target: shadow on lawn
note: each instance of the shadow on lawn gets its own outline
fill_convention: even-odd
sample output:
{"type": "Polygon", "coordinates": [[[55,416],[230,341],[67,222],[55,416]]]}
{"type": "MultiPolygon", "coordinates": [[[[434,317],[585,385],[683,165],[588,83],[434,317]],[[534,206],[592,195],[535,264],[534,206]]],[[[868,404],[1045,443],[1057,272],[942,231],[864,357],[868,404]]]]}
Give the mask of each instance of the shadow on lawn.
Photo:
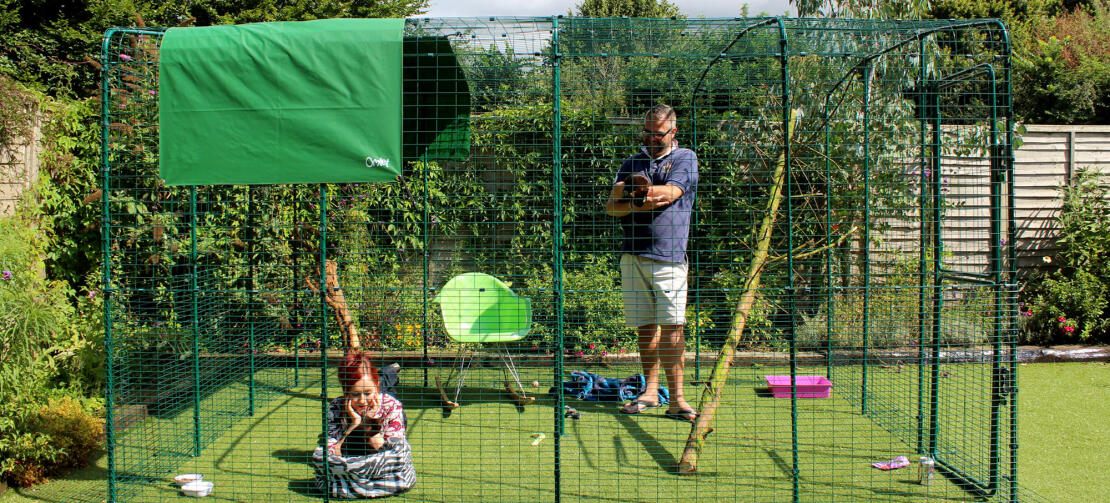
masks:
{"type": "Polygon", "coordinates": [[[289,490],[300,495],[313,498],[324,498],[324,493],[317,487],[315,478],[310,478],[308,479],[293,479],[289,481],[288,486],[289,490]]]}
{"type": "MultiPolygon", "coordinates": [[[[289,479],[287,486],[290,491],[307,497],[318,498],[324,498],[323,492],[317,487],[315,478],[308,478],[306,479],[289,479]]],[[[273,457],[286,462],[306,465],[312,467],[311,461],[312,451],[303,449],[278,449],[271,453],[273,457]]]]}
{"type": "Polygon", "coordinates": [[[626,429],[632,436],[650,455],[655,462],[667,473],[673,475],[678,475],[678,460],[653,436],[637,423],[637,418],[632,418],[633,414],[624,414],[617,412],[614,415],[618,423],[626,429]]]}
{"type": "Polygon", "coordinates": [[[272,456],[286,462],[310,465],[312,453],[314,451],[301,449],[280,449],[273,452],[272,456]]]}
{"type": "MultiPolygon", "coordinates": [[[[531,395],[536,397],[536,402],[527,406],[517,405],[511,397],[502,388],[488,387],[476,387],[464,386],[460,392],[457,400],[462,408],[485,404],[501,404],[514,406],[518,413],[524,413],[527,407],[551,407],[555,401],[546,393],[531,395]]],[[[405,410],[424,410],[445,409],[443,402],[437,389],[432,387],[398,386],[397,391],[397,398],[403,403],[405,410]]],[[[448,392],[450,398],[454,399],[454,389],[448,392]]],[[[445,417],[451,415],[446,412],[445,417]]]]}

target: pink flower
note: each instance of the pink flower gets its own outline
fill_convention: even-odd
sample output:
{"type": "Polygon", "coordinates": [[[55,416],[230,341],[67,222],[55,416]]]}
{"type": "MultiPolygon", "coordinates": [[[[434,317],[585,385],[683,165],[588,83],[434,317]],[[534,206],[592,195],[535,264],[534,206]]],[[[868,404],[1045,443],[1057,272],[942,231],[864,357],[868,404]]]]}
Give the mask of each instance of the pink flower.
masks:
{"type": "Polygon", "coordinates": [[[1075,327],[1071,326],[1066,326],[1062,328],[1065,332],[1070,333],[1074,331],[1075,329],[1075,327]]]}
{"type": "Polygon", "coordinates": [[[11,280],[13,276],[13,273],[9,270],[3,270],[1,276],[0,274],[0,279],[7,281],[7,280],[11,280]]]}
{"type": "Polygon", "coordinates": [[[96,295],[96,291],[95,290],[91,290],[87,292],[87,294],[89,299],[93,299],[96,295]]]}
{"type": "Polygon", "coordinates": [[[590,344],[588,348],[592,350],[595,349],[595,345],[594,344],[590,344]]]}
{"type": "Polygon", "coordinates": [[[580,352],[575,353],[575,356],[580,357],[584,356],[584,352],[578,351],[580,352]]]}
{"type": "Polygon", "coordinates": [[[1057,321],[1062,323],[1066,321],[1066,318],[1064,317],[1059,317],[1058,316],[1057,321]]]}
{"type": "Polygon", "coordinates": [[[128,54],[121,53],[120,55],[119,53],[119,59],[123,61],[128,61],[132,59],[128,54]]]}
{"type": "Polygon", "coordinates": [[[607,355],[607,351],[602,351],[601,354],[601,356],[605,356],[607,355]]]}

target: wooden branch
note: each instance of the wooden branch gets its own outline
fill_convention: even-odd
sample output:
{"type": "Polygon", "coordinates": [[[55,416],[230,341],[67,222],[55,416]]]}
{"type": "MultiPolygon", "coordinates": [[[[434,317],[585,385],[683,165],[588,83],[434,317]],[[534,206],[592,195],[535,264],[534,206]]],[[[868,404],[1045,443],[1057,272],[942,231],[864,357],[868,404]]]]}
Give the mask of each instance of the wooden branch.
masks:
{"type": "MultiPolygon", "coordinates": [[[[840,236],[840,237],[835,243],[802,253],[792,253],[794,259],[802,259],[822,252],[840,245],[849,237],[854,234],[858,230],[858,226],[853,226],[848,232],[840,236]]],[[[778,262],[786,259],[787,255],[779,255],[781,256],[770,257],[767,262],[778,262]]]]}
{"type": "MultiPolygon", "coordinates": [[[[698,405],[697,419],[692,427],[678,466],[679,474],[696,474],[698,458],[706,437],[713,429],[712,424],[734,358],[749,315],[756,299],[762,272],[768,262],[771,240],[777,213],[782,201],[785,183],[786,161],[784,150],[779,156],[772,178],[772,188],[768,205],[768,210],[761,223],[755,248],[744,284],[744,288],[734,313],[728,337],[719,354],[709,382],[700,395],[698,405]]],[[[791,143],[801,111],[796,109],[791,111],[789,121],[786,125],[785,144],[791,143]]]]}
{"type": "Polygon", "coordinates": [[[449,409],[453,409],[459,407],[459,404],[449,399],[443,387],[440,376],[435,376],[436,386],[439,392],[444,408],[449,409]]]}
{"type": "Polygon", "coordinates": [[[535,401],[535,397],[526,396],[526,394],[522,387],[519,394],[508,379],[504,381],[504,386],[508,395],[513,399],[516,404],[523,407],[534,402],[535,401]]]}
{"type": "MultiPolygon", "coordinates": [[[[338,263],[328,259],[325,263],[325,285],[324,300],[333,310],[333,314],[344,338],[344,346],[347,351],[356,351],[361,348],[360,337],[356,328],[342,290],[339,285],[338,278],[338,263]]],[[[316,293],[321,293],[315,281],[310,278],[305,278],[305,282],[309,289],[316,293]]],[[[377,346],[379,341],[371,340],[371,346],[377,346]]]]}

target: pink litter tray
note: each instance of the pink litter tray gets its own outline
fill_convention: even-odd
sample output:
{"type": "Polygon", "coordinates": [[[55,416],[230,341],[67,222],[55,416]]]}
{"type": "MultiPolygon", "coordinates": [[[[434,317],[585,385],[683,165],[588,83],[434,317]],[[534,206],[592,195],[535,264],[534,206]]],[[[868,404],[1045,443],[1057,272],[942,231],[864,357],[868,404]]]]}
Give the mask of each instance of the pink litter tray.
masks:
{"type": "MultiPolygon", "coordinates": [[[[829,398],[832,382],[822,376],[805,376],[799,375],[797,378],[797,398],[829,398]]],[[[772,393],[775,398],[789,398],[791,395],[791,383],[789,375],[767,375],[765,378],[769,386],[772,393]]]]}

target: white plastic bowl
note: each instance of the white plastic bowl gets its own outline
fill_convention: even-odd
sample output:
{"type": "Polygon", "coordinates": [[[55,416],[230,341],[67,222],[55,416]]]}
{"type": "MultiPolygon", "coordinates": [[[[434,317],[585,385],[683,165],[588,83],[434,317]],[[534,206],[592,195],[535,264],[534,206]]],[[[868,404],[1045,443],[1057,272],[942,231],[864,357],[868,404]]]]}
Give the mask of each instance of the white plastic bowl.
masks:
{"type": "Polygon", "coordinates": [[[210,494],[214,486],[213,482],[201,481],[191,482],[181,485],[181,490],[185,496],[194,497],[204,497],[210,494]]]}
{"type": "Polygon", "coordinates": [[[174,482],[179,486],[192,482],[198,482],[203,480],[203,474],[190,473],[188,474],[182,474],[174,477],[174,482]]]}

